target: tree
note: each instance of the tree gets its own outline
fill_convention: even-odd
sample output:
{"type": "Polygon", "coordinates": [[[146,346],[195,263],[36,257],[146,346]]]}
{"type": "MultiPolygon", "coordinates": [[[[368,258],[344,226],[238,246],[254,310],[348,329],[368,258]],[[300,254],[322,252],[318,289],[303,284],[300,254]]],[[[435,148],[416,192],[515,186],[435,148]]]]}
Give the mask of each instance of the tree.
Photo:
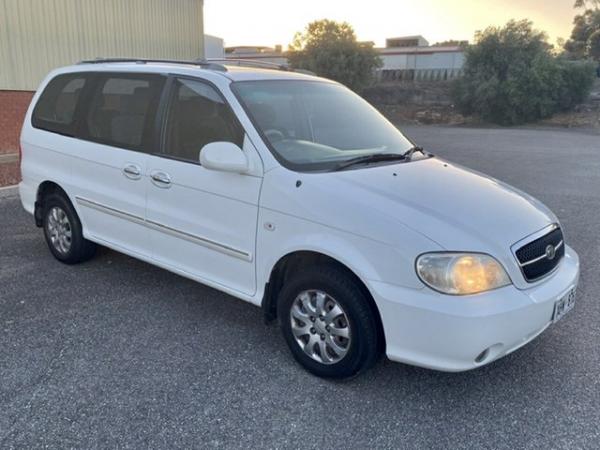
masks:
{"type": "Polygon", "coordinates": [[[590,36],[588,40],[587,50],[589,57],[594,59],[596,61],[600,61],[600,29],[593,32],[590,36]]]}
{"type": "Polygon", "coordinates": [[[453,91],[455,102],[464,115],[476,115],[487,121],[505,125],[513,125],[537,120],[551,115],[560,110],[567,110],[584,100],[589,93],[594,79],[593,67],[588,64],[572,63],[553,55],[545,33],[535,30],[531,21],[509,21],[504,27],[490,27],[475,36],[475,44],[468,47],[465,52],[466,58],[463,77],[456,82],[453,91]]]}
{"type": "Polygon", "coordinates": [[[299,69],[309,70],[321,76],[333,79],[356,91],[360,91],[372,82],[375,70],[382,66],[382,62],[372,43],[359,43],[352,27],[346,22],[341,23],[325,19],[310,23],[303,32],[296,33],[293,42],[289,47],[288,56],[291,67],[299,69]]]}
{"type": "Polygon", "coordinates": [[[592,56],[589,54],[590,46],[590,39],[593,34],[600,30],[600,9],[587,9],[584,13],[576,16],[573,21],[573,29],[571,33],[570,39],[565,42],[564,48],[568,57],[575,59],[584,59],[592,56]]]}
{"type": "Polygon", "coordinates": [[[600,0],[576,0],[574,6],[576,8],[586,8],[589,6],[587,5],[597,8],[600,6],[600,0]]]}

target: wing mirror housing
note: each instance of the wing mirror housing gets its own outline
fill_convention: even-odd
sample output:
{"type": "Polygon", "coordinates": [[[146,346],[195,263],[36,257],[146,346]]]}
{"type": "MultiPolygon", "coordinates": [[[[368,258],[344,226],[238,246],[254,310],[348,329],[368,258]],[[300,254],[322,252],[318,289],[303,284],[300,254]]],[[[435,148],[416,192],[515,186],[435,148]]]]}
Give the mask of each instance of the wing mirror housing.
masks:
{"type": "Polygon", "coordinates": [[[207,169],[217,171],[237,173],[244,173],[249,171],[250,167],[249,162],[247,157],[241,148],[235,144],[230,142],[213,142],[204,146],[200,153],[200,164],[207,169]]]}

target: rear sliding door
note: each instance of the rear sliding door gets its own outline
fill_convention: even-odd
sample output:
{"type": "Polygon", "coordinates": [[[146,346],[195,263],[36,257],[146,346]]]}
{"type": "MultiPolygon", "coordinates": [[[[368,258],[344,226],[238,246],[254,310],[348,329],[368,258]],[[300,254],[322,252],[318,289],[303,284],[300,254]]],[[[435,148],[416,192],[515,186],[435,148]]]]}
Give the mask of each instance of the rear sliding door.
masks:
{"type": "Polygon", "coordinates": [[[80,118],[76,155],[71,166],[73,193],[84,227],[86,236],[119,249],[143,256],[149,257],[148,229],[144,226],[146,203],[148,153],[155,151],[155,123],[158,104],[166,78],[160,75],[123,73],[99,73],[94,75],[84,99],[85,105],[80,118]]]}

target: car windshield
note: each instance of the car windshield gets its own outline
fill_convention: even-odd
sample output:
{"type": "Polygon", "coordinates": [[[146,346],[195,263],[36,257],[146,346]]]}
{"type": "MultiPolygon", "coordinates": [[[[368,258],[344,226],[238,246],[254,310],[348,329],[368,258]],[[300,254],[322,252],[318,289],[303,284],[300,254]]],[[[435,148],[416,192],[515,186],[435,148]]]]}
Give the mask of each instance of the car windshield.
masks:
{"type": "MultiPolygon", "coordinates": [[[[413,147],[412,143],[371,105],[348,89],[338,84],[327,82],[290,80],[239,81],[233,84],[234,91],[280,162],[290,169],[302,171],[315,171],[332,170],[351,159],[377,154],[391,155],[392,158],[379,158],[370,160],[388,164],[394,160],[393,155],[401,155],[413,147]]],[[[365,164],[370,163],[365,157],[365,164]]]]}

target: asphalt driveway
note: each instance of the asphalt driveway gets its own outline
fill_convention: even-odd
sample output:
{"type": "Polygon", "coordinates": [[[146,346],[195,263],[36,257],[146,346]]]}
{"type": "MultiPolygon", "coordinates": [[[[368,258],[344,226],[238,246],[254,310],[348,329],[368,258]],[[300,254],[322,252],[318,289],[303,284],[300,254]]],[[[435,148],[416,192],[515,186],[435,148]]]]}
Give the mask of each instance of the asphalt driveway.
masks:
{"type": "Polygon", "coordinates": [[[489,366],[462,374],[439,373],[384,361],[363,377],[344,383],[322,381],[303,371],[292,359],[276,326],[265,326],[259,309],[216,291],[106,249],[92,262],[68,268],[52,259],[40,232],[14,196],[0,198],[0,448],[190,448],[207,447],[230,448],[598,448],[600,444],[600,261],[600,135],[572,131],[498,130],[421,127],[406,129],[408,134],[437,155],[498,177],[538,197],[559,215],[568,241],[580,254],[583,270],[576,307],[566,318],[526,347],[489,366]]]}

